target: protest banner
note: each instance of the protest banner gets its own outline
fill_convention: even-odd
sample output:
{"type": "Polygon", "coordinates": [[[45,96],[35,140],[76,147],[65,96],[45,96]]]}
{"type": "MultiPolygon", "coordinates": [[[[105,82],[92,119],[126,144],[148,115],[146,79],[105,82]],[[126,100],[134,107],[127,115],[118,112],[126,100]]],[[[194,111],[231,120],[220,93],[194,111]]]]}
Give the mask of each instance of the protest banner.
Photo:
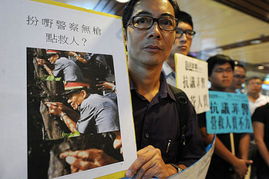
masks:
{"type": "Polygon", "coordinates": [[[204,61],[200,60],[180,54],[175,54],[175,60],[176,82],[176,86],[184,91],[187,95],[193,105],[194,106],[197,113],[201,113],[209,110],[208,88],[207,82],[208,80],[207,67],[207,63],[204,61]]]}
{"type": "Polygon", "coordinates": [[[2,133],[1,138],[1,162],[5,164],[0,168],[1,178],[67,178],[71,179],[94,178],[126,170],[136,158],[136,149],[129,84],[124,44],[123,40],[121,19],[116,16],[96,12],[48,0],[39,0],[35,1],[25,0],[2,0],[0,8],[0,17],[2,33],[0,39],[3,44],[1,48],[0,82],[4,84],[0,90],[1,106],[1,125],[0,129],[2,133]],[[114,129],[100,134],[96,128],[95,134],[79,128],[74,130],[66,121],[70,119],[79,119],[72,121],[82,124],[86,121],[81,119],[82,113],[81,105],[73,104],[69,105],[70,95],[66,93],[70,86],[68,82],[79,82],[82,78],[84,83],[73,83],[87,88],[88,92],[99,99],[104,99],[113,105],[115,119],[118,123],[114,129]],[[84,162],[92,161],[93,166],[87,165],[84,172],[71,166],[78,157],[84,162]],[[96,155],[103,154],[107,159],[98,161],[94,158],[89,159],[88,152],[93,149],[96,155]],[[56,105],[65,106],[69,108],[62,108],[63,112],[58,114],[49,107],[56,105]]]}
{"type": "Polygon", "coordinates": [[[207,132],[211,134],[235,133],[252,133],[253,131],[251,122],[251,118],[248,103],[248,97],[244,94],[232,93],[212,91],[209,91],[210,106],[210,110],[206,114],[206,120],[207,132]]]}

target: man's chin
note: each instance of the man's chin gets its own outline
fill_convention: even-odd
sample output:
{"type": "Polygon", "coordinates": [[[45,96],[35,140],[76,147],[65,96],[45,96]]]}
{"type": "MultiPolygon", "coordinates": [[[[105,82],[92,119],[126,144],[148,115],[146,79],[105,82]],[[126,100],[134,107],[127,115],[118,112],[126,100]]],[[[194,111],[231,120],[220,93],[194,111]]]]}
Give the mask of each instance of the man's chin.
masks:
{"type": "Polygon", "coordinates": [[[178,53],[182,54],[183,55],[187,55],[188,54],[187,50],[183,49],[181,49],[178,53]]]}

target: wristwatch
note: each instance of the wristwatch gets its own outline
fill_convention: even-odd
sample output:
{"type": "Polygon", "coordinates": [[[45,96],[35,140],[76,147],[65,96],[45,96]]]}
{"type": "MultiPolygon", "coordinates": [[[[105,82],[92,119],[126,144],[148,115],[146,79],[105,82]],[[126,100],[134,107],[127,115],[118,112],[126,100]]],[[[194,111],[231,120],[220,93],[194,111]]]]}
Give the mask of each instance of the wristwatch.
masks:
{"type": "Polygon", "coordinates": [[[168,164],[172,165],[175,169],[176,167],[177,173],[178,173],[182,171],[183,169],[178,166],[178,165],[171,163],[168,164]]]}

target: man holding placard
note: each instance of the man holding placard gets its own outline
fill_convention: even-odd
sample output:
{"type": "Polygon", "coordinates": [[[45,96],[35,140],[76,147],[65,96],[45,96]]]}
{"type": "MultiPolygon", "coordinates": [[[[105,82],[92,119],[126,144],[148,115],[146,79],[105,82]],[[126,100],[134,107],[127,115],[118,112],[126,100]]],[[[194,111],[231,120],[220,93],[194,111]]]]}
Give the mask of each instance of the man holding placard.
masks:
{"type": "MultiPolygon", "coordinates": [[[[241,178],[245,176],[247,172],[247,165],[253,162],[248,160],[247,161],[248,156],[249,136],[244,133],[240,134],[234,134],[234,143],[236,154],[233,154],[232,149],[233,144],[230,143],[230,134],[217,134],[216,138],[215,151],[208,171],[207,178],[211,179],[220,178],[232,178],[236,176],[241,178]]],[[[216,55],[207,59],[208,65],[208,71],[209,81],[211,82],[211,86],[210,90],[215,91],[225,92],[229,91],[229,88],[231,85],[233,77],[234,63],[228,56],[222,55],[216,55]]],[[[198,116],[200,121],[201,129],[205,144],[206,143],[210,143],[212,140],[214,135],[208,133],[208,124],[212,124],[214,122],[208,123],[207,117],[209,116],[203,113],[198,116]]],[[[227,108],[228,104],[224,103],[227,105],[226,108],[221,108],[222,111],[219,110],[215,103],[211,101],[211,111],[208,113],[212,113],[215,111],[218,113],[226,112],[229,113],[234,112],[227,108]]],[[[221,120],[215,120],[214,124],[221,126],[225,125],[221,120]]],[[[237,105],[235,102],[235,106],[237,105]]]]}
{"type": "Polygon", "coordinates": [[[179,123],[185,119],[180,118],[179,109],[175,100],[175,96],[167,84],[163,73],[161,72],[163,63],[167,58],[170,53],[173,44],[175,40],[177,21],[179,10],[175,1],[171,0],[131,0],[126,7],[123,16],[123,24],[125,31],[128,53],[128,65],[131,82],[131,93],[132,97],[134,121],[136,132],[136,140],[138,151],[137,158],[126,173],[126,177],[145,178],[150,178],[154,177],[163,178],[173,175],[197,161],[204,153],[200,133],[196,127],[196,116],[193,107],[187,98],[185,102],[187,106],[186,113],[187,113],[186,140],[188,144],[184,148],[180,143],[181,138],[186,134],[180,135],[179,123]]]}

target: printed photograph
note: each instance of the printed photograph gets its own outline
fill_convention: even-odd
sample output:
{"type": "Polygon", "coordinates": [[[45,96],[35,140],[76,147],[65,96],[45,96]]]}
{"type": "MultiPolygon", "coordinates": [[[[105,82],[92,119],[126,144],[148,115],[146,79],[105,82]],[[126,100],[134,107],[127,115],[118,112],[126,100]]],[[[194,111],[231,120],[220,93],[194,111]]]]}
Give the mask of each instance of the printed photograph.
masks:
{"type": "Polygon", "coordinates": [[[53,49],[27,48],[27,125],[28,179],[37,178],[41,179],[54,178],[100,167],[123,161],[122,146],[117,99],[117,86],[116,88],[113,60],[112,55],[83,52],[65,51],[53,49]]]}

